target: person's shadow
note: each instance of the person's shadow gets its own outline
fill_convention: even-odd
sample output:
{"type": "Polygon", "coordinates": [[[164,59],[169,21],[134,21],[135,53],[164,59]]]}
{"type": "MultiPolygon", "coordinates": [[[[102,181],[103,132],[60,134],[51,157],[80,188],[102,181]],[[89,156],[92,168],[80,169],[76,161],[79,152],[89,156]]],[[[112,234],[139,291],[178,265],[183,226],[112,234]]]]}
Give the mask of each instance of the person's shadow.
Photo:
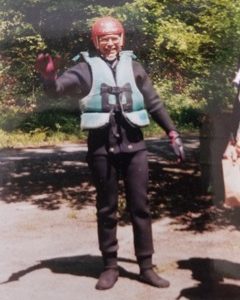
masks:
{"type": "MultiPolygon", "coordinates": [[[[40,261],[40,262],[34,265],[22,270],[12,273],[6,281],[0,283],[1,284],[6,284],[11,282],[20,280],[20,278],[34,271],[45,268],[50,269],[53,273],[64,274],[69,274],[77,276],[89,277],[94,278],[98,278],[103,269],[102,259],[100,256],[84,255],[79,256],[69,257],[59,257],[40,261]]],[[[126,270],[121,266],[119,268],[121,278],[122,277],[126,277],[133,280],[138,280],[138,275],[134,273],[130,272],[126,270]]],[[[136,261],[128,259],[122,258],[118,258],[118,262],[123,262],[132,263],[136,264],[136,261]]]]}
{"type": "Polygon", "coordinates": [[[240,285],[236,285],[232,283],[224,283],[224,278],[236,280],[240,280],[240,264],[225,260],[218,259],[202,258],[189,258],[191,259],[178,261],[178,269],[187,269],[192,271],[192,278],[199,281],[198,285],[181,290],[180,295],[176,298],[179,300],[183,297],[184,299],[197,300],[240,300],[240,285]]]}

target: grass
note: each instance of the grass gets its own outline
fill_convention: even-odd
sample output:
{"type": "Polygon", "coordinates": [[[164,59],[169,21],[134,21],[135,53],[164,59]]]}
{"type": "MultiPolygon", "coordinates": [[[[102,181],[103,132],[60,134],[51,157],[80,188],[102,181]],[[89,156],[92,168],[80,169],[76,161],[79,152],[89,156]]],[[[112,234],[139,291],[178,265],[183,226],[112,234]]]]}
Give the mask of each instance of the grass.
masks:
{"type": "MultiPolygon", "coordinates": [[[[18,148],[31,146],[54,145],[65,142],[70,142],[75,143],[81,141],[86,141],[87,133],[85,132],[81,132],[79,126],[80,119],[79,114],[57,109],[52,109],[47,111],[28,114],[10,111],[4,111],[0,117],[0,148],[18,148]]],[[[150,126],[143,128],[145,138],[165,136],[165,132],[155,123],[151,122],[150,126]]],[[[193,128],[183,129],[184,132],[192,130],[193,128]]]]}
{"type": "Polygon", "coordinates": [[[0,129],[0,148],[18,148],[30,146],[34,146],[51,145],[62,143],[67,141],[70,142],[77,142],[80,140],[84,140],[84,136],[80,134],[67,134],[61,131],[55,132],[50,132],[45,129],[38,129],[33,132],[27,133],[23,131],[19,130],[9,132],[3,131],[5,130],[0,129]]]}
{"type": "Polygon", "coordinates": [[[51,108],[45,111],[25,112],[22,110],[15,111],[12,109],[5,109],[7,108],[1,110],[0,121],[0,148],[14,148],[31,146],[52,145],[68,141],[69,142],[76,142],[80,140],[84,140],[87,135],[79,130],[79,113],[77,114],[63,109],[55,108],[51,108]]]}
{"type": "MultiPolygon", "coordinates": [[[[0,129],[0,148],[18,148],[36,146],[36,147],[41,146],[47,146],[60,144],[66,142],[74,143],[81,142],[86,142],[86,133],[78,132],[72,133],[72,134],[61,131],[53,131],[46,129],[37,128],[36,130],[29,132],[25,132],[21,130],[16,130],[9,132],[0,129]]],[[[144,134],[145,138],[159,138],[165,134],[160,128],[155,128],[155,126],[149,126],[149,128],[144,130],[144,134]]],[[[184,129],[179,131],[183,133],[189,132],[189,130],[184,129]]],[[[191,133],[195,131],[190,130],[191,133]]]]}

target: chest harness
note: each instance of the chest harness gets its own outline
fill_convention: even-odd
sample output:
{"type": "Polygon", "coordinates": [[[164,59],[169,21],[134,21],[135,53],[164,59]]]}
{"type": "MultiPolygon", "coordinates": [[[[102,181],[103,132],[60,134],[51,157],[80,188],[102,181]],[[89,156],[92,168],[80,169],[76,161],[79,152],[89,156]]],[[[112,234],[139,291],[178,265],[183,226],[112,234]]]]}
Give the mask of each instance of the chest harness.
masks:
{"type": "Polygon", "coordinates": [[[116,73],[114,78],[113,72],[106,62],[99,57],[90,57],[87,51],[81,53],[84,59],[90,66],[92,74],[92,86],[88,95],[79,101],[80,109],[82,113],[81,118],[81,129],[84,130],[95,129],[100,128],[108,124],[112,113],[116,110],[120,110],[127,121],[134,126],[141,127],[145,126],[149,124],[149,120],[147,112],[144,107],[144,99],[136,84],[133,72],[132,63],[132,59],[134,55],[132,51],[122,51],[120,54],[120,58],[116,68],[116,73]]]}

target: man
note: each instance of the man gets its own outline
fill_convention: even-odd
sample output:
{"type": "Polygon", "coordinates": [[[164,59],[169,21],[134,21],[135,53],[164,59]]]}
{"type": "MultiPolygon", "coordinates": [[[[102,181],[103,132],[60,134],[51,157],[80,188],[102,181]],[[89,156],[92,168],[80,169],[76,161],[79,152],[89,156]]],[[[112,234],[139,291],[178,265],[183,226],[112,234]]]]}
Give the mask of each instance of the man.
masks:
{"type": "Polygon", "coordinates": [[[235,99],[233,107],[232,122],[231,133],[232,131],[235,140],[236,152],[238,157],[240,157],[240,69],[239,69],[233,81],[233,83],[237,88],[237,96],[235,99]]]}
{"type": "Polygon", "coordinates": [[[233,109],[231,118],[230,131],[230,140],[223,155],[224,158],[227,158],[231,159],[235,161],[239,156],[240,158],[240,69],[239,69],[235,76],[234,81],[233,79],[233,84],[237,89],[237,94],[233,104],[233,109]]]}
{"type": "Polygon", "coordinates": [[[162,103],[156,93],[148,76],[141,65],[133,60],[134,54],[130,51],[121,51],[124,44],[124,28],[119,21],[111,17],[101,17],[93,24],[91,33],[94,46],[96,51],[92,53],[85,52],[81,53],[82,61],[59,76],[56,75],[56,65],[51,56],[42,54],[38,56],[36,67],[43,77],[46,91],[55,95],[63,95],[71,92],[79,93],[81,113],[81,128],[88,131],[88,151],[87,160],[96,186],[97,196],[96,202],[97,214],[99,248],[102,254],[104,268],[95,287],[100,290],[112,288],[119,276],[117,261],[118,242],[116,237],[117,223],[117,211],[118,183],[119,175],[123,176],[125,186],[127,206],[129,210],[133,227],[135,253],[140,269],[140,280],[156,287],[169,287],[169,282],[159,276],[154,272],[152,263],[153,247],[151,220],[147,195],[148,169],[147,152],[141,128],[149,124],[148,113],[167,133],[178,159],[182,160],[184,155],[182,143],[178,133],[162,103]]]}

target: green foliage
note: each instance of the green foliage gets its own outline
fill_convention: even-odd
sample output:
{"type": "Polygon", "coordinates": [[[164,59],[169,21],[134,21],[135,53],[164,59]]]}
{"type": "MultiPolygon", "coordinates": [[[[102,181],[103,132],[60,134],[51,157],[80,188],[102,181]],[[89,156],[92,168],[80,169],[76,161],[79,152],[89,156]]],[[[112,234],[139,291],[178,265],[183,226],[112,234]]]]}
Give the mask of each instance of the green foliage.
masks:
{"type": "Polygon", "coordinates": [[[25,105],[29,105],[33,100],[36,89],[36,75],[34,71],[34,65],[36,53],[46,47],[41,35],[34,30],[33,26],[25,21],[25,16],[20,11],[16,11],[12,9],[7,9],[0,12],[0,24],[1,32],[0,36],[2,64],[0,65],[1,79],[0,84],[4,90],[0,96],[1,102],[8,105],[9,98],[14,103],[20,101],[22,105],[22,99],[24,99],[25,105]]]}
{"type": "Polygon", "coordinates": [[[197,83],[192,83],[192,85],[188,85],[185,89],[180,92],[182,93],[177,93],[174,89],[174,84],[168,80],[160,82],[158,86],[156,87],[164,102],[173,120],[180,126],[187,125],[191,128],[195,128],[199,126],[201,120],[200,118],[203,111],[205,111],[207,104],[205,98],[199,99],[194,99],[194,95],[197,90],[197,83]]]}
{"type": "Polygon", "coordinates": [[[19,130],[15,130],[10,133],[0,129],[0,148],[17,147],[36,146],[40,146],[44,144],[47,145],[53,145],[58,143],[62,143],[66,141],[72,142],[76,142],[84,138],[83,135],[66,134],[66,133],[60,131],[58,132],[48,132],[48,130],[43,128],[38,128],[31,132],[26,132],[19,130]]]}
{"type": "Polygon", "coordinates": [[[143,0],[121,1],[105,0],[85,0],[81,1],[73,0],[0,0],[0,105],[1,109],[0,126],[10,131],[21,130],[32,132],[38,129],[56,132],[62,132],[69,134],[77,128],[76,119],[65,106],[65,113],[56,105],[42,109],[42,100],[41,81],[34,70],[34,64],[37,53],[44,51],[53,54],[60,53],[63,58],[62,70],[71,64],[71,59],[81,51],[90,48],[89,31],[92,21],[97,17],[103,15],[112,15],[118,17],[124,24],[126,31],[126,43],[125,48],[134,50],[138,59],[144,66],[150,75],[173,118],[179,125],[198,126],[198,115],[205,110],[214,111],[223,109],[232,104],[234,97],[234,91],[231,83],[239,61],[240,29],[240,2],[236,0],[229,1],[225,0],[143,0]]]}
{"type": "Polygon", "coordinates": [[[192,101],[193,107],[196,101],[201,101],[203,97],[208,104],[208,109],[216,108],[220,109],[230,104],[233,99],[233,90],[231,84],[237,65],[239,53],[240,23],[239,15],[240,5],[238,1],[217,0],[205,1],[196,0],[192,1],[188,0],[180,1],[136,0],[130,3],[112,8],[99,6],[91,8],[94,14],[113,14],[122,20],[127,30],[126,47],[134,50],[138,58],[146,67],[155,83],[160,83],[164,80],[170,80],[174,86],[173,93],[185,95],[185,90],[189,88],[194,95],[192,101]],[[195,92],[193,82],[197,82],[195,92]]]}
{"type": "Polygon", "coordinates": [[[79,115],[74,115],[63,110],[52,109],[47,111],[37,112],[32,113],[27,116],[19,127],[22,130],[28,132],[34,131],[35,128],[46,128],[51,131],[63,131],[61,132],[72,134],[70,133],[78,134],[79,130],[79,115]]]}
{"type": "Polygon", "coordinates": [[[69,111],[53,108],[44,111],[26,112],[23,110],[18,110],[2,108],[0,118],[0,147],[19,147],[29,145],[52,144],[67,141],[75,142],[80,139],[86,139],[86,134],[79,131],[79,116],[69,111]]]}
{"type": "Polygon", "coordinates": [[[11,132],[16,130],[20,130],[26,132],[31,132],[38,128],[43,128],[48,130],[48,132],[57,132],[61,131],[67,134],[72,134],[79,135],[79,114],[59,108],[53,106],[48,108],[50,109],[40,111],[26,112],[22,109],[17,110],[5,108],[1,108],[0,123],[0,127],[7,132],[11,132]]]}

